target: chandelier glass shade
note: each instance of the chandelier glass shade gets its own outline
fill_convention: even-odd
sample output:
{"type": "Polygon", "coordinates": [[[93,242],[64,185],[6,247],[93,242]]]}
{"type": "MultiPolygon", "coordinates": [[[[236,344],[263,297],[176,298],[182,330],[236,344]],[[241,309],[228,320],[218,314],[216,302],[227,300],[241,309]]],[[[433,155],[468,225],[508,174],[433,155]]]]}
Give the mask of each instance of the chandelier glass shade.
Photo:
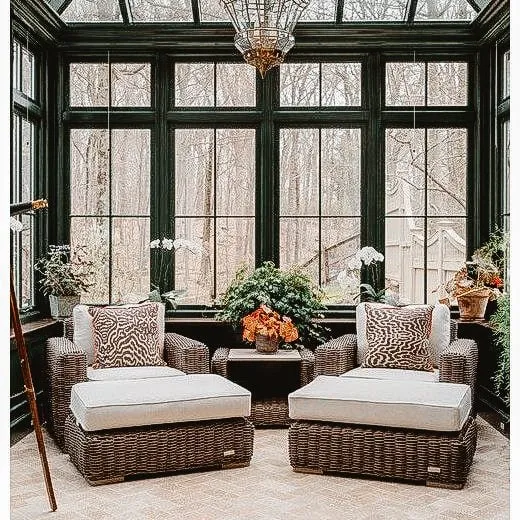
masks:
{"type": "Polygon", "coordinates": [[[256,67],[263,78],[268,70],[282,63],[287,53],[296,43],[292,33],[303,11],[309,4],[310,0],[221,0],[230,17],[236,32],[234,40],[235,45],[242,54],[246,62],[256,67]]]}

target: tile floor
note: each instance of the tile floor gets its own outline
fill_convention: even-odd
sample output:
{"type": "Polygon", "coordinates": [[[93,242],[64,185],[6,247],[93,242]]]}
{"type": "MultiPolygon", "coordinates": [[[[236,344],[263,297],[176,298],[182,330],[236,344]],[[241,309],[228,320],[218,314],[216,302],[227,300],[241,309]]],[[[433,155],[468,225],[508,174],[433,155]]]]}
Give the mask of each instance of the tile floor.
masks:
{"type": "Polygon", "coordinates": [[[479,417],[478,447],[466,487],[462,490],[436,489],[418,485],[331,476],[320,476],[294,473],[288,464],[287,429],[265,429],[255,431],[255,451],[250,467],[230,470],[181,474],[127,481],[122,483],[95,487],[89,486],[64,454],[59,451],[52,440],[46,435],[47,450],[58,507],[54,514],[49,510],[34,433],[30,434],[11,448],[11,520],[123,520],[308,520],[500,520],[509,518],[509,441],[479,417]]]}

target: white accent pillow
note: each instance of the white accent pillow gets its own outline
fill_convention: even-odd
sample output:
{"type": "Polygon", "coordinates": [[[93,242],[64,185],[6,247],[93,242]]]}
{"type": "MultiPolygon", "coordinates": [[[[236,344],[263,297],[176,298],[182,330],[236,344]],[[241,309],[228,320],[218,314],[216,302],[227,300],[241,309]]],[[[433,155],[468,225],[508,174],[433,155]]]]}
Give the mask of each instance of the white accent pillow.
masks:
{"type": "MultiPolygon", "coordinates": [[[[432,314],[432,328],[429,338],[430,344],[433,354],[433,366],[438,369],[441,353],[449,346],[450,340],[450,310],[448,306],[443,304],[435,304],[432,314]]],[[[364,354],[367,348],[366,323],[366,305],[376,306],[382,308],[391,308],[392,306],[387,304],[367,302],[363,302],[356,307],[356,322],[357,344],[357,365],[362,365],[364,354]]],[[[409,305],[410,308],[418,308],[425,307],[425,305],[409,305]]]]}
{"type": "MultiPolygon", "coordinates": [[[[75,344],[80,346],[85,350],[87,359],[87,365],[91,366],[94,361],[94,346],[92,318],[88,311],[89,306],[81,304],[74,307],[73,312],[73,323],[74,327],[73,340],[75,344]]],[[[165,308],[163,304],[159,304],[157,323],[159,334],[160,353],[164,358],[164,342],[165,320],[165,308]]],[[[138,307],[141,305],[149,304],[149,301],[142,304],[130,304],[111,307],[126,308],[138,307]]]]}

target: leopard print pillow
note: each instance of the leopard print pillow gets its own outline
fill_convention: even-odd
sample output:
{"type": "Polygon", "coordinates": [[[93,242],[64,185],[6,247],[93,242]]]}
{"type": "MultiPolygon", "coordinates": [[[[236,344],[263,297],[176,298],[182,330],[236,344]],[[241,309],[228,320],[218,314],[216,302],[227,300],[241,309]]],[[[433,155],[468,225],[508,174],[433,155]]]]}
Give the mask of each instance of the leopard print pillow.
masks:
{"type": "Polygon", "coordinates": [[[369,368],[390,368],[427,371],[433,371],[433,353],[430,346],[429,337],[431,331],[433,306],[427,306],[420,308],[383,308],[366,305],[366,331],[368,347],[364,355],[362,367],[369,368]]]}
{"type": "Polygon", "coordinates": [[[90,307],[88,311],[92,317],[92,321],[94,345],[94,362],[91,368],[135,367],[140,366],[154,366],[167,365],[161,356],[160,335],[158,324],[158,317],[159,307],[156,302],[128,308],[120,307],[90,307]]]}

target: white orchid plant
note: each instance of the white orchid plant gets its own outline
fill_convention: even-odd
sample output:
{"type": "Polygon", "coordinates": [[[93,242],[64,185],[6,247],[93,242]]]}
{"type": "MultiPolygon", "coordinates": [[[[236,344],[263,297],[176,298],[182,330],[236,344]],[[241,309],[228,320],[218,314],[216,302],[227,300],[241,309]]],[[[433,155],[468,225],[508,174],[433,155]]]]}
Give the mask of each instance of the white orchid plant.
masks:
{"type": "Polygon", "coordinates": [[[361,269],[365,266],[369,270],[370,280],[376,280],[377,276],[377,264],[384,260],[384,255],[371,246],[365,246],[355,253],[348,263],[348,267],[338,274],[336,279],[338,284],[349,294],[356,294],[354,300],[362,296],[368,301],[391,303],[395,304],[393,295],[388,295],[385,288],[377,291],[371,284],[367,283],[359,284],[360,274],[361,269]]]}
{"type": "Polygon", "coordinates": [[[157,283],[151,282],[152,291],[149,294],[148,300],[153,301],[158,301],[168,303],[174,310],[177,306],[177,302],[186,294],[186,289],[166,290],[166,284],[170,284],[171,276],[172,256],[177,250],[185,249],[195,255],[201,255],[205,252],[204,248],[201,244],[191,240],[182,238],[173,239],[164,237],[161,239],[155,239],[150,242],[149,247],[153,252],[159,256],[158,267],[158,274],[157,283]]]}

